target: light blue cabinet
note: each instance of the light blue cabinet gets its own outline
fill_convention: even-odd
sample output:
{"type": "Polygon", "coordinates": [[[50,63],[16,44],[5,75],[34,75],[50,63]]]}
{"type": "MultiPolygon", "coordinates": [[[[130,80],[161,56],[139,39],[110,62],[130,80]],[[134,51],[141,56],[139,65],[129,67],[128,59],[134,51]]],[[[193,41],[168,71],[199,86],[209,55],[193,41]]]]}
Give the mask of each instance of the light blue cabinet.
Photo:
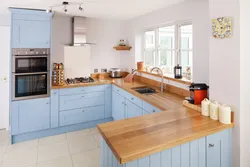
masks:
{"type": "Polygon", "coordinates": [[[31,10],[15,9],[11,9],[12,17],[12,39],[11,37],[12,44],[12,48],[50,48],[51,44],[51,19],[52,15],[53,14],[40,11],[31,10]]]}
{"type": "Polygon", "coordinates": [[[114,120],[121,120],[126,118],[125,115],[125,98],[123,97],[119,94],[113,91],[112,94],[112,116],[114,120]]]}
{"type": "Polygon", "coordinates": [[[108,84],[110,85],[104,85],[105,93],[105,118],[111,118],[112,116],[112,85],[108,84]]]}
{"type": "Polygon", "coordinates": [[[56,90],[52,90],[51,93],[51,128],[55,128],[59,126],[59,93],[58,89],[54,89],[56,90]]]}
{"type": "Polygon", "coordinates": [[[114,85],[112,87],[112,115],[114,119],[115,120],[135,117],[144,115],[149,114],[151,114],[155,112],[160,112],[161,110],[145,102],[131,94],[114,85]],[[121,113],[125,115],[124,117],[119,117],[119,119],[118,119],[117,115],[121,114],[121,113]],[[118,99],[122,100],[117,104],[118,99]],[[125,106],[125,110],[124,108],[125,106]]]}
{"type": "Polygon", "coordinates": [[[141,116],[143,115],[143,109],[138,106],[130,101],[128,100],[126,100],[126,114],[127,116],[125,117],[130,118],[141,116]]]}
{"type": "Polygon", "coordinates": [[[16,134],[20,134],[37,131],[47,129],[51,128],[50,127],[50,98],[43,98],[39,99],[35,99],[22,101],[13,102],[12,105],[11,121],[12,127],[11,129],[12,135],[16,134]]]}
{"type": "Polygon", "coordinates": [[[102,137],[101,140],[100,147],[101,151],[101,167],[162,167],[232,167],[232,159],[230,158],[232,154],[232,149],[231,147],[232,143],[230,139],[232,138],[231,131],[233,129],[229,129],[208,136],[197,139],[187,143],[182,144],[172,148],[167,149],[163,151],[153,154],[147,156],[121,165],[113,154],[111,150],[102,137]]]}
{"type": "Polygon", "coordinates": [[[15,48],[50,48],[50,44],[51,34],[50,36],[51,28],[51,23],[47,21],[43,21],[25,20],[13,20],[12,23],[13,28],[12,31],[12,47],[15,48]]]}

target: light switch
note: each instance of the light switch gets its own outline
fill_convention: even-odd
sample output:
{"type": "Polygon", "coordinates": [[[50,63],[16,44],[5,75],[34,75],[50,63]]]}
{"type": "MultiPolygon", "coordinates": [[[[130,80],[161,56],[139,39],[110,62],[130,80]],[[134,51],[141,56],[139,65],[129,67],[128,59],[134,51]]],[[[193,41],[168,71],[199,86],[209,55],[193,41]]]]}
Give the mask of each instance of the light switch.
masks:
{"type": "Polygon", "coordinates": [[[3,77],[4,84],[5,83],[7,83],[7,77],[3,77]]]}

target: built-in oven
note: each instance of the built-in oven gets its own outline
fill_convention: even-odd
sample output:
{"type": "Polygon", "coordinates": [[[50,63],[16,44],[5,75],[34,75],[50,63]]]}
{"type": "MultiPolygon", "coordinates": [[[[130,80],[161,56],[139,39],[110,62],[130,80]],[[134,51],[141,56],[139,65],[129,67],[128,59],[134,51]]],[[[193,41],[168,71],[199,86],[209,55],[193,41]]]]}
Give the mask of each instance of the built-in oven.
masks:
{"type": "Polygon", "coordinates": [[[12,71],[14,73],[26,73],[41,72],[45,72],[50,70],[50,49],[13,49],[12,68],[13,68],[12,71]]]}
{"type": "Polygon", "coordinates": [[[13,49],[12,66],[13,67],[12,72],[12,100],[20,100],[37,98],[48,97],[50,96],[50,49],[13,49]]]}

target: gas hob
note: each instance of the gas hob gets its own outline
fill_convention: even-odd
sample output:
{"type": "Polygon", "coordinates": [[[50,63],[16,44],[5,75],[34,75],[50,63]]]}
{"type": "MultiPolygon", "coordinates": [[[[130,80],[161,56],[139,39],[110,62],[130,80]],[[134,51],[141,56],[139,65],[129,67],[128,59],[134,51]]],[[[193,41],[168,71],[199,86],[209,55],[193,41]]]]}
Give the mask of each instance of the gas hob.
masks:
{"type": "Polygon", "coordinates": [[[66,84],[70,85],[71,84],[76,84],[87,83],[91,83],[95,82],[93,78],[89,77],[81,77],[77,78],[69,78],[65,80],[66,84]]]}

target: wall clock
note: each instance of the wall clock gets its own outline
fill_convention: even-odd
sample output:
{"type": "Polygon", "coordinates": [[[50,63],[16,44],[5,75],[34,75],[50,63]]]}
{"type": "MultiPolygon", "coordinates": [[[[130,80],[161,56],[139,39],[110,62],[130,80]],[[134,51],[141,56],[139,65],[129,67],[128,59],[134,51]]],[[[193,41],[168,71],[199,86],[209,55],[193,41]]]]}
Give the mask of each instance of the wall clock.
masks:
{"type": "Polygon", "coordinates": [[[231,38],[232,36],[232,19],[229,17],[219,17],[221,18],[213,19],[212,21],[213,37],[216,38],[222,38],[220,39],[227,38],[231,38]]]}

